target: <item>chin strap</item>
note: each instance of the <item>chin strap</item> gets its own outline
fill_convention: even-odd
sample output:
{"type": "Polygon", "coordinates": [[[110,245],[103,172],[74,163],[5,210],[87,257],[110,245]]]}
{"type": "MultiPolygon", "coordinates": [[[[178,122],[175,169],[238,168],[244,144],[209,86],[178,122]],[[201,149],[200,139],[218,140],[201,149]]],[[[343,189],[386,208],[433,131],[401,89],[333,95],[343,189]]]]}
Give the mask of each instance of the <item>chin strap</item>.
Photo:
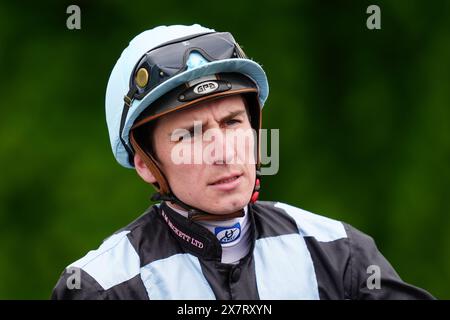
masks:
{"type": "MultiPolygon", "coordinates": [[[[191,206],[178,199],[170,190],[169,193],[163,194],[159,192],[154,193],[151,198],[152,201],[168,201],[177,204],[188,212],[188,220],[193,221],[222,221],[227,220],[238,217],[243,217],[245,214],[244,208],[229,214],[222,215],[216,214],[212,214],[191,206]]],[[[260,187],[260,173],[257,169],[256,176],[255,186],[249,203],[255,203],[258,199],[260,187]]]]}
{"type": "Polygon", "coordinates": [[[172,193],[167,194],[163,194],[163,195],[158,192],[156,192],[151,198],[152,201],[162,201],[160,200],[167,201],[177,204],[188,212],[188,220],[193,221],[222,221],[227,220],[238,217],[243,217],[245,213],[244,209],[241,209],[235,212],[229,214],[221,215],[211,214],[194,207],[188,205],[180,200],[172,193]]]}

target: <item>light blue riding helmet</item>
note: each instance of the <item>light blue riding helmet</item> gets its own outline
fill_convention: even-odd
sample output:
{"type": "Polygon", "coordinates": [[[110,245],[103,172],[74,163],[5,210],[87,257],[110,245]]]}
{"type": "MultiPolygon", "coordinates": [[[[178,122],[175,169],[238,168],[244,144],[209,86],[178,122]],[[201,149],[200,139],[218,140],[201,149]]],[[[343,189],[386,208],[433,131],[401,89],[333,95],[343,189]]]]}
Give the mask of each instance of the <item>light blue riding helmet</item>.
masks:
{"type": "Polygon", "coordinates": [[[152,108],[152,103],[163,96],[181,85],[203,77],[223,73],[236,73],[244,75],[252,80],[256,85],[259,104],[262,109],[267,98],[269,90],[266,74],[260,65],[242,55],[226,58],[214,59],[214,49],[209,52],[202,52],[191,50],[183,61],[185,64],[175,73],[170,75],[170,54],[159,55],[158,59],[168,63],[168,68],[162,68],[157,75],[145,70],[136,69],[138,64],[145,58],[160,49],[165,48],[172,43],[187,45],[200,35],[216,33],[214,30],[196,24],[189,26],[180,25],[160,26],[143,32],[135,37],[123,52],[113,68],[108,82],[105,101],[106,109],[106,117],[112,151],[117,161],[123,166],[129,168],[134,168],[130,138],[130,131],[135,121],[142,112],[148,108],[152,108]],[[150,85],[155,78],[156,82],[150,85]]]}

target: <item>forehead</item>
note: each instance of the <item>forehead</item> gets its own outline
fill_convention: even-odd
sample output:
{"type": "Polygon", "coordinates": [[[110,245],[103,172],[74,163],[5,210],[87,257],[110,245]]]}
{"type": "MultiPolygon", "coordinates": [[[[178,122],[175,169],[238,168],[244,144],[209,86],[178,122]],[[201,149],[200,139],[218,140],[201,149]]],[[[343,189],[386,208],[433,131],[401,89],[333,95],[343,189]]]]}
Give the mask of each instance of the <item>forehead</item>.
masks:
{"type": "Polygon", "coordinates": [[[233,96],[225,97],[209,101],[175,112],[170,113],[160,118],[160,123],[171,124],[175,125],[180,122],[186,122],[203,119],[207,117],[212,117],[216,118],[225,116],[230,113],[238,111],[245,110],[245,105],[244,100],[241,95],[235,95],[233,96]]]}

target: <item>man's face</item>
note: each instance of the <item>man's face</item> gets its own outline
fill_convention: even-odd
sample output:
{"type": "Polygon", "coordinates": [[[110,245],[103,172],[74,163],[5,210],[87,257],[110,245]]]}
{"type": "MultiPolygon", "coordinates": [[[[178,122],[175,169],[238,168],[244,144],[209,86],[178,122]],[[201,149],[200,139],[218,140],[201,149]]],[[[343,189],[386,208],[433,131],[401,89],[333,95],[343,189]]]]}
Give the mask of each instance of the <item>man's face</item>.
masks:
{"type": "Polygon", "coordinates": [[[255,140],[246,108],[242,96],[236,95],[215,100],[201,104],[191,108],[168,114],[160,118],[154,129],[154,149],[157,155],[158,163],[175,195],[182,201],[190,205],[213,214],[227,214],[243,208],[249,202],[254,186],[256,177],[254,147],[255,140]],[[185,160],[180,162],[180,156],[185,160]]]}

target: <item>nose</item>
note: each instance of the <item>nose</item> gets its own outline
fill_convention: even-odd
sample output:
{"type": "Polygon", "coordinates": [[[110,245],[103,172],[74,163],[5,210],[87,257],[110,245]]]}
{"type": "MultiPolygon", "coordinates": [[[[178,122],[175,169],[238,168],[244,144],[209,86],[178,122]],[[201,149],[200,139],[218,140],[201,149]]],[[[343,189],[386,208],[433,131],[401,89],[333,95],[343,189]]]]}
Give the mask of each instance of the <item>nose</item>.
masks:
{"type": "Polygon", "coordinates": [[[204,159],[207,164],[220,165],[230,164],[234,162],[236,151],[236,145],[234,142],[234,136],[226,134],[226,130],[222,130],[218,128],[212,128],[207,130],[204,136],[205,141],[206,145],[204,147],[205,154],[204,155],[204,159]]]}

